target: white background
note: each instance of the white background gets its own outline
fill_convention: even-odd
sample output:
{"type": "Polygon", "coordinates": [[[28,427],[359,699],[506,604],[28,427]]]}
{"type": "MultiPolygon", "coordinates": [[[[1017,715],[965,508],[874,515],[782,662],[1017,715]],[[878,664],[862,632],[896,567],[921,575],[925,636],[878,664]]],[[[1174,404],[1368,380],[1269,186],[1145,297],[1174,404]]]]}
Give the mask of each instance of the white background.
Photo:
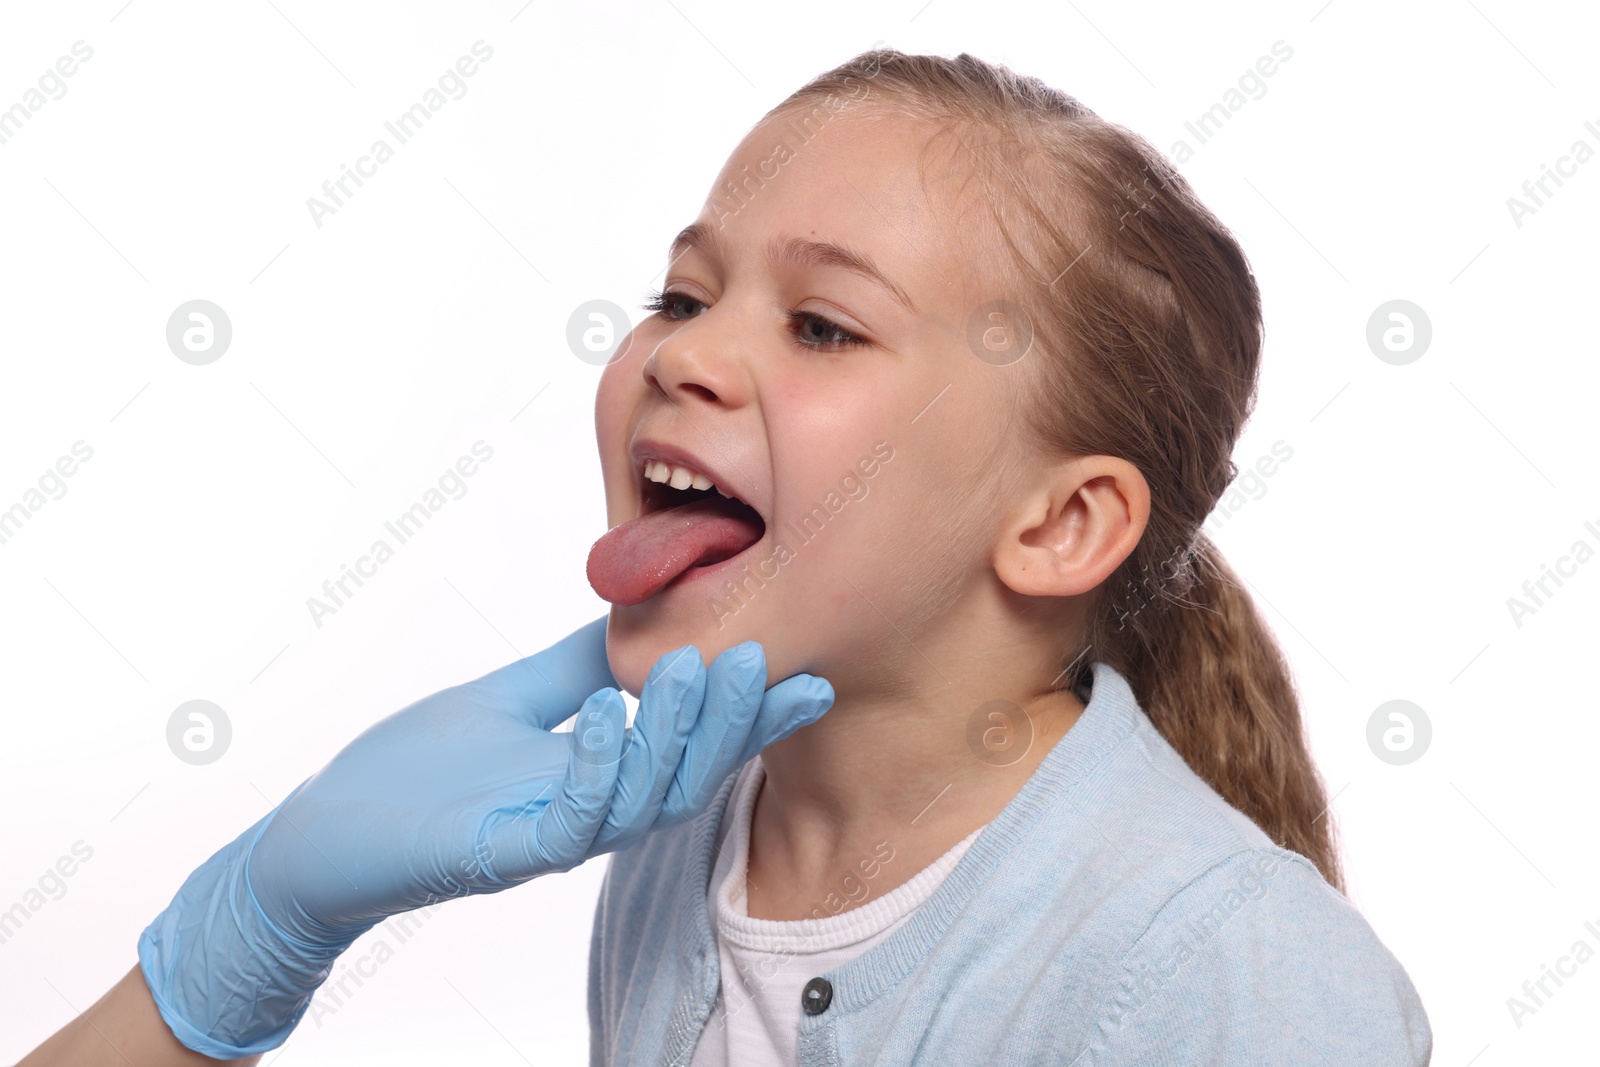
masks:
{"type": "MultiPolygon", "coordinates": [[[[7,7],[0,17],[0,109],[83,39],[95,54],[0,151],[0,508],[10,507],[79,439],[94,455],[0,552],[0,646],[6,695],[0,756],[0,909],[10,908],[79,839],[94,854],[0,951],[0,1061],[13,1061],[101,994],[134,963],[136,937],[187,874],[366,725],[418,697],[543,647],[605,610],[582,573],[587,548],[606,528],[591,414],[597,370],[567,349],[568,314],[596,297],[636,308],[735,142],[762,113],[815,74],[880,41],[907,51],[975,53],[1045,79],[1170,152],[1183,139],[1196,151],[1180,168],[1244,244],[1265,290],[1269,340],[1259,408],[1235,455],[1242,469],[1283,440],[1294,455],[1215,536],[1258,594],[1294,665],[1343,840],[1354,900],[1418,985],[1445,1066],[1593,1063],[1600,961],[1588,963],[1518,1028],[1505,1002],[1600,922],[1592,776],[1600,743],[1593,679],[1600,559],[1584,566],[1518,627],[1506,602],[1581,539],[1600,549],[1592,416],[1597,380],[1593,308],[1600,159],[1585,165],[1518,227],[1505,202],[1580,139],[1600,150],[1593,10],[1492,0],[1403,4],[1358,0],[1241,4],[821,3],[779,12],[733,3],[354,5],[108,2],[7,7]],[[480,438],[495,454],[425,529],[319,629],[305,603],[480,438]],[[319,229],[305,204],[481,38],[495,53],[453,101],[319,229]],[[199,697],[226,708],[235,736],[220,762],[190,767],[166,748],[165,723],[176,705],[199,697]],[[1379,762],[1364,733],[1373,709],[1396,697],[1417,702],[1434,724],[1431,750],[1408,767],[1379,762]],[[1380,362],[1364,340],[1369,314],[1396,297],[1418,303],[1433,322],[1431,348],[1409,366],[1380,362]],[[235,335],[220,361],[191,367],[166,348],[167,316],[196,297],[224,307],[235,335]],[[1184,130],[1281,39],[1294,54],[1205,145],[1184,130]]],[[[269,1063],[582,1063],[587,942],[603,861],[568,875],[444,907],[336,1013],[302,1027],[269,1063]]]]}

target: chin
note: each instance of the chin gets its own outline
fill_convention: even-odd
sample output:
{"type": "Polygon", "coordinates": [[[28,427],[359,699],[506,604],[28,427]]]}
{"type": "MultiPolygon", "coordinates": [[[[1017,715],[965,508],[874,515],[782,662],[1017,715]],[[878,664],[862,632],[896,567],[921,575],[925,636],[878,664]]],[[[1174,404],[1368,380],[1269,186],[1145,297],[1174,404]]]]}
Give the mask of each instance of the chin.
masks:
{"type": "Polygon", "coordinates": [[[690,643],[700,651],[703,665],[708,666],[723,651],[748,639],[748,635],[736,632],[732,625],[720,628],[709,618],[690,621],[647,610],[638,608],[613,608],[607,628],[607,653],[610,669],[620,688],[638,699],[651,670],[660,658],[690,643]]]}

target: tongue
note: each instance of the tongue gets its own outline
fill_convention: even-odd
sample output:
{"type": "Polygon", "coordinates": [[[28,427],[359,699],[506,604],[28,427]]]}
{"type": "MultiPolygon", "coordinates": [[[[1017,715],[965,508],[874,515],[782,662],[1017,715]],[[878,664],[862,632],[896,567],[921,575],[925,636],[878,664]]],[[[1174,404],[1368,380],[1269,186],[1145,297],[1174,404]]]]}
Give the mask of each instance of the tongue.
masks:
{"type": "Polygon", "coordinates": [[[748,506],[715,493],[683,505],[647,514],[611,529],[594,544],[587,560],[587,576],[594,590],[607,602],[630,606],[644,601],[691,567],[719,562],[741,552],[760,539],[762,531],[758,518],[748,506]]]}

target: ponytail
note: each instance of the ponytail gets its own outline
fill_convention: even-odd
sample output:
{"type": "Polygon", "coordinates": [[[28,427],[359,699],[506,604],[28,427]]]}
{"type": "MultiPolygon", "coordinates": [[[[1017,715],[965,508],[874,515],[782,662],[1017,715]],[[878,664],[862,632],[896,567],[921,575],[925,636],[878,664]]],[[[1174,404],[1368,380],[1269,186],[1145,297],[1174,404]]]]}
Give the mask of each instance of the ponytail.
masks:
{"type": "MultiPolygon", "coordinates": [[[[1324,786],[1307,749],[1296,693],[1287,662],[1247,590],[1213,543],[1201,532],[1186,566],[1177,574],[1162,574],[1162,585],[1147,602],[1142,592],[1136,594],[1132,612],[1103,629],[1092,656],[1106,661],[1125,676],[1151,722],[1198,776],[1260,827],[1276,843],[1312,860],[1330,886],[1345,891],[1324,786]]],[[[1130,588],[1142,590],[1151,583],[1129,583],[1130,588]]]]}
{"type": "Polygon", "coordinates": [[[1201,528],[1237,472],[1230,456],[1254,404],[1262,343],[1261,297],[1243,251],[1168,160],[1137,134],[1102,119],[1076,100],[1040,81],[963,53],[953,59],[881,49],[863,53],[802,87],[772,112],[832,105],[883,107],[933,121],[962,139],[951,166],[970,166],[1010,253],[1015,278],[997,278],[990,299],[1004,295],[1032,332],[1028,356],[1002,368],[1019,406],[1018,426],[1049,456],[1110,455],[1132,462],[1151,489],[1151,513],[1137,548],[1095,592],[1087,628],[1062,650],[1069,685],[1082,685],[1093,660],[1104,660],[1124,674],[1151,721],[1200,777],[1276,842],[1311,859],[1331,886],[1344,890],[1324,790],[1303,736],[1298,701],[1284,656],[1236,575],[1201,528]]]}

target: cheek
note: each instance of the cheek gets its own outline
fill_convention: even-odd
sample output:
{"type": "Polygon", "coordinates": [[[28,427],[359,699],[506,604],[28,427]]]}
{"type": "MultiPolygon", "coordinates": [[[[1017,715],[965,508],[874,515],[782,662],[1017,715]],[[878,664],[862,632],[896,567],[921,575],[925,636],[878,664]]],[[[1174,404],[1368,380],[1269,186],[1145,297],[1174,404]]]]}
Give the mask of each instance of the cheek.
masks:
{"type": "Polygon", "coordinates": [[[596,387],[594,415],[596,442],[601,465],[608,509],[613,511],[607,521],[616,522],[629,515],[615,510],[627,508],[632,497],[631,463],[627,453],[632,425],[648,390],[641,369],[647,355],[648,340],[641,329],[624,340],[625,356],[605,366],[596,387]]]}
{"type": "Polygon", "coordinates": [[[607,365],[602,372],[596,391],[595,412],[597,437],[603,447],[614,442],[631,401],[634,390],[631,386],[639,381],[638,361],[630,356],[607,365]]]}

